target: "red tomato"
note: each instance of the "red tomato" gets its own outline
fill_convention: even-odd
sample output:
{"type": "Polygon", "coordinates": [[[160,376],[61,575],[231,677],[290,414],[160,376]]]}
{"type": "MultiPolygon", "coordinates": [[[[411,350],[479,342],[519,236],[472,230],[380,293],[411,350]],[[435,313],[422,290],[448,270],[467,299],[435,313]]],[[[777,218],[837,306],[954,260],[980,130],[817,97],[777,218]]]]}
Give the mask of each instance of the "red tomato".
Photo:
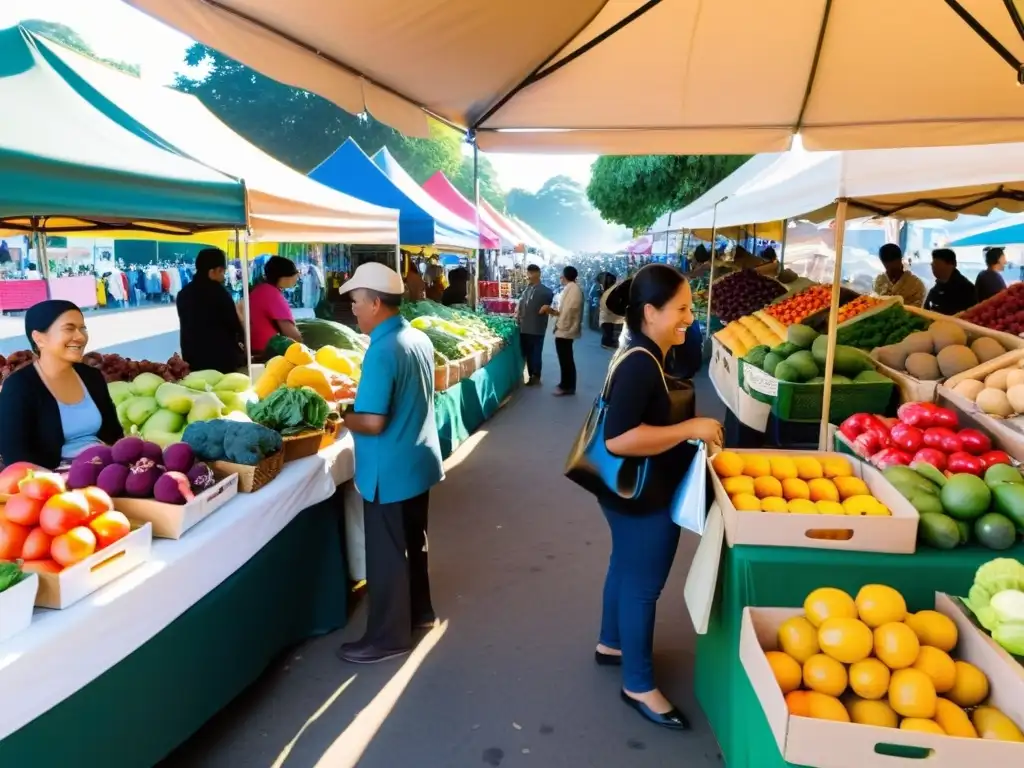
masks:
{"type": "Polygon", "coordinates": [[[50,556],[50,550],[52,541],[52,537],[47,534],[40,528],[36,527],[30,531],[24,543],[21,554],[21,558],[25,560],[47,560],[50,556]]]}
{"type": "Polygon", "coordinates": [[[50,573],[56,574],[62,570],[62,566],[58,563],[51,559],[37,559],[39,560],[24,561],[21,566],[22,570],[27,572],[50,573]]]}
{"type": "Polygon", "coordinates": [[[85,526],[76,526],[69,531],[54,538],[51,545],[51,556],[56,562],[65,567],[73,565],[81,561],[95,552],[97,543],[96,537],[92,530],[85,526]]]}
{"type": "Polygon", "coordinates": [[[86,499],[88,504],[90,517],[96,516],[114,509],[114,505],[109,495],[101,489],[95,486],[91,486],[81,490],[81,492],[86,499]]]}
{"type": "Polygon", "coordinates": [[[0,560],[12,560],[19,559],[26,539],[29,533],[29,528],[12,522],[6,519],[0,519],[0,560]]]}
{"type": "Polygon", "coordinates": [[[37,472],[42,472],[46,470],[28,462],[15,462],[0,471],[0,494],[11,495],[18,493],[18,483],[23,480],[30,471],[37,472]]]}
{"type": "Polygon", "coordinates": [[[32,472],[18,484],[19,492],[38,500],[45,502],[52,497],[65,491],[65,484],[63,479],[59,474],[48,472],[32,472]]]}
{"type": "Polygon", "coordinates": [[[42,508],[39,521],[42,529],[51,536],[59,536],[66,533],[76,527],[85,525],[89,518],[89,504],[85,496],[76,490],[59,494],[49,499],[42,508]]]}
{"type": "Polygon", "coordinates": [[[116,542],[130,533],[130,522],[124,514],[118,511],[111,510],[100,514],[90,521],[89,527],[96,535],[98,549],[102,549],[116,542]]]}
{"type": "Polygon", "coordinates": [[[17,524],[31,527],[38,525],[40,512],[43,506],[43,502],[28,497],[23,494],[19,493],[10,497],[4,506],[3,511],[6,519],[17,524]]]}

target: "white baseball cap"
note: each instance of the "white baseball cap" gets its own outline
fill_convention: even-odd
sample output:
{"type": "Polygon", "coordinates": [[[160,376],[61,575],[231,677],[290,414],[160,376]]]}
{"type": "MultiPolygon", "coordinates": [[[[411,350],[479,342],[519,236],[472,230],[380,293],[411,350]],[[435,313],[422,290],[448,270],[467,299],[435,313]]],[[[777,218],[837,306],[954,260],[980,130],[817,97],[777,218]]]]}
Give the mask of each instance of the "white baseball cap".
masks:
{"type": "Polygon", "coordinates": [[[339,294],[344,294],[357,289],[367,289],[376,291],[383,294],[400,295],[404,294],[405,287],[401,276],[394,270],[382,264],[375,262],[370,262],[359,265],[352,277],[340,287],[339,294]]]}

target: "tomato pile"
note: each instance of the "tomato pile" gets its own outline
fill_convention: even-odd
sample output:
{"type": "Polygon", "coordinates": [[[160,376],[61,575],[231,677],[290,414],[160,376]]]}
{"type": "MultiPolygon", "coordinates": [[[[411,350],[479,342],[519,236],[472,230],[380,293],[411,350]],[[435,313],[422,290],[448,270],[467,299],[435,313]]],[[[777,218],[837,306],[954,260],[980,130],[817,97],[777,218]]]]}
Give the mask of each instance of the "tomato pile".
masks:
{"type": "Polygon", "coordinates": [[[838,313],[838,323],[842,323],[876,306],[881,303],[880,299],[869,296],[861,296],[846,304],[840,307],[838,313]]]}
{"type": "Polygon", "coordinates": [[[831,299],[831,286],[818,285],[810,288],[796,295],[765,308],[765,312],[787,326],[799,323],[814,314],[829,307],[831,299]]]}

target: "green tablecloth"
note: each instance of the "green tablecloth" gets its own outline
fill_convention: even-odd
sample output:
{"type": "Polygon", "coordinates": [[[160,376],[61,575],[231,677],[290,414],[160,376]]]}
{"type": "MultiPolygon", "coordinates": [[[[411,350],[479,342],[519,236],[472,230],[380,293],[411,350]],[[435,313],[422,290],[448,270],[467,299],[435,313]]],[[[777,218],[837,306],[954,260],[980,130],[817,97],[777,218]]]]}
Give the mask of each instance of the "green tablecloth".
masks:
{"type": "Polygon", "coordinates": [[[998,556],[1024,558],[1024,545],[1018,544],[1014,549],[1000,553],[978,547],[967,547],[951,551],[923,549],[912,555],[893,555],[794,548],[743,546],[723,549],[717,592],[707,634],[698,637],[695,682],[697,697],[715,732],[728,768],[763,768],[785,766],[758,701],[739,660],[738,651],[741,616],[743,607],[799,607],[813,588],[833,585],[854,595],[864,584],[884,583],[902,592],[911,611],[933,607],[935,591],[964,596],[970,587],[977,567],[998,556]]]}
{"type": "Polygon", "coordinates": [[[469,378],[461,381],[444,391],[435,394],[435,417],[439,434],[442,455],[445,459],[483,423],[494,415],[503,401],[523,382],[523,361],[517,332],[493,359],[469,378]]]}
{"type": "MultiPolygon", "coordinates": [[[[109,768],[139,768],[156,764],[199,729],[211,717],[257,679],[283,650],[309,637],[334,630],[346,624],[348,584],[342,537],[341,492],[330,499],[303,511],[244,566],[135,652],[60,704],[0,742],[0,766],[15,768],[64,768],[94,766],[109,768]]],[[[17,706],[17,691],[9,691],[4,706],[17,706]]],[[[80,663],[88,664],[89,649],[83,647],[80,663]]],[[[40,677],[51,673],[39,670],[40,677]]]]}

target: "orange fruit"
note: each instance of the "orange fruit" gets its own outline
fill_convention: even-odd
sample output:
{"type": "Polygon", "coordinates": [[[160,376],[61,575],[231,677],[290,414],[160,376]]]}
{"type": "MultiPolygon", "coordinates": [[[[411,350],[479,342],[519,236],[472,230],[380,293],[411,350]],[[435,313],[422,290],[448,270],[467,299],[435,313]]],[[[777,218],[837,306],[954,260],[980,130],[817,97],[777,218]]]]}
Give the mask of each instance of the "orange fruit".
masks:
{"type": "Polygon", "coordinates": [[[801,665],[789,655],[780,651],[767,651],[765,655],[782,692],[786,694],[799,688],[802,680],[802,672],[801,665]]]}
{"type": "Polygon", "coordinates": [[[837,697],[810,690],[807,694],[808,717],[850,723],[850,716],[846,709],[837,697]]]}
{"type": "Polygon", "coordinates": [[[754,478],[766,476],[769,476],[771,472],[770,463],[767,457],[757,454],[740,454],[743,461],[743,474],[754,478]]]}
{"type": "Polygon", "coordinates": [[[744,464],[742,456],[732,451],[722,451],[715,455],[712,461],[712,466],[719,477],[723,478],[739,476],[743,474],[743,468],[744,464]]]}
{"type": "Polygon", "coordinates": [[[857,615],[856,607],[853,598],[843,591],[832,587],[822,587],[812,591],[805,600],[803,606],[805,614],[809,622],[816,627],[820,627],[826,619],[835,617],[856,619],[857,615]]]}
{"type": "Polygon", "coordinates": [[[798,477],[796,465],[793,459],[789,457],[779,457],[773,456],[768,460],[770,461],[771,475],[780,481],[788,479],[794,479],[798,477]]]}
{"type": "Polygon", "coordinates": [[[815,503],[806,499],[794,499],[787,502],[788,510],[790,513],[801,514],[816,514],[818,511],[815,503]]]}
{"type": "Polygon", "coordinates": [[[788,655],[795,659],[798,663],[803,664],[812,656],[820,652],[817,629],[804,616],[794,616],[784,622],[779,628],[777,638],[778,646],[788,655]]]}
{"type": "Polygon", "coordinates": [[[801,690],[794,690],[785,695],[785,701],[790,715],[796,716],[809,717],[809,703],[808,698],[809,692],[801,690]]]}
{"type": "Polygon", "coordinates": [[[909,627],[902,623],[896,622],[890,622],[877,627],[874,631],[874,646],[875,656],[892,670],[897,670],[911,667],[917,659],[920,649],[920,644],[917,637],[909,627]]]}
{"type": "Polygon", "coordinates": [[[954,686],[957,674],[955,664],[952,658],[945,652],[929,646],[921,646],[917,659],[912,666],[928,675],[931,679],[935,687],[937,693],[945,693],[951,690],[954,686]]]}
{"type": "Polygon", "coordinates": [[[891,622],[903,622],[907,613],[906,603],[902,595],[894,589],[884,585],[872,584],[864,586],[860,589],[855,599],[859,617],[863,622],[873,629],[891,622]]]}
{"type": "Polygon", "coordinates": [[[817,458],[811,457],[796,457],[795,460],[798,476],[801,480],[809,480],[823,477],[823,469],[821,463],[817,458]]]}
{"type": "Polygon", "coordinates": [[[864,699],[873,700],[880,699],[887,694],[890,682],[890,670],[882,662],[875,658],[866,658],[851,665],[848,672],[849,686],[856,695],[864,699]]]}
{"type": "Polygon", "coordinates": [[[839,662],[833,658],[822,653],[818,653],[808,659],[803,666],[803,680],[805,688],[832,696],[838,697],[846,690],[848,679],[846,668],[839,662]]]}
{"type": "Polygon", "coordinates": [[[840,495],[840,498],[844,500],[852,496],[865,495],[870,495],[870,491],[864,481],[859,478],[851,476],[839,476],[832,479],[840,495]]]}
{"type": "Polygon", "coordinates": [[[755,495],[762,499],[769,497],[783,497],[782,483],[777,479],[770,476],[759,477],[753,480],[753,486],[755,495]]]}
{"type": "Polygon", "coordinates": [[[924,672],[911,668],[895,670],[891,677],[888,695],[888,701],[893,710],[902,717],[913,718],[930,718],[935,715],[937,697],[932,681],[924,672]]]}
{"type": "Polygon", "coordinates": [[[959,706],[967,708],[979,705],[988,697],[989,685],[987,678],[982,671],[970,663],[958,660],[954,662],[956,674],[954,684],[947,692],[947,698],[959,706]]]}
{"type": "Polygon", "coordinates": [[[810,499],[810,491],[806,482],[800,479],[786,479],[782,481],[783,496],[788,500],[799,499],[810,499]]]}
{"type": "Polygon", "coordinates": [[[808,487],[811,501],[828,501],[839,502],[839,496],[838,490],[832,480],[823,478],[818,478],[808,481],[808,487]]]}
{"type": "Polygon", "coordinates": [[[842,457],[829,457],[821,460],[823,473],[826,478],[832,478],[852,476],[853,472],[852,466],[848,460],[842,457]]]}
{"type": "Polygon", "coordinates": [[[730,497],[739,494],[755,494],[755,486],[754,479],[743,475],[739,476],[726,477],[722,481],[723,488],[730,497]]]}
{"type": "Polygon", "coordinates": [[[834,617],[825,620],[818,629],[819,645],[823,653],[845,664],[852,664],[864,660],[871,654],[873,647],[873,636],[871,631],[861,620],[842,617],[834,617]]]}
{"type": "Polygon", "coordinates": [[[858,697],[852,697],[845,702],[852,723],[870,725],[881,727],[896,728],[900,719],[886,701],[874,700],[868,700],[858,697]]]}
{"type": "Polygon", "coordinates": [[[934,718],[937,724],[949,735],[970,738],[977,738],[978,734],[968,715],[963,709],[947,699],[940,697],[936,701],[936,712],[934,718]]]}
{"type": "Polygon", "coordinates": [[[948,653],[954,649],[958,640],[958,631],[955,623],[947,616],[937,611],[931,610],[924,610],[913,614],[908,614],[904,621],[917,635],[921,644],[925,646],[931,646],[948,653]]]}
{"type": "Polygon", "coordinates": [[[785,513],[789,511],[788,504],[784,499],[770,496],[761,500],[762,511],[766,512],[781,513],[785,513]]]}
{"type": "Polygon", "coordinates": [[[900,724],[900,729],[903,730],[921,732],[939,735],[947,735],[943,728],[931,719],[917,718],[904,718],[900,724]]]}
{"type": "Polygon", "coordinates": [[[814,502],[819,514],[837,515],[841,515],[845,514],[843,507],[839,502],[823,500],[814,502]]]}
{"type": "Polygon", "coordinates": [[[759,499],[752,494],[742,493],[732,496],[730,499],[737,511],[746,511],[761,512],[761,505],[759,499]]]}

